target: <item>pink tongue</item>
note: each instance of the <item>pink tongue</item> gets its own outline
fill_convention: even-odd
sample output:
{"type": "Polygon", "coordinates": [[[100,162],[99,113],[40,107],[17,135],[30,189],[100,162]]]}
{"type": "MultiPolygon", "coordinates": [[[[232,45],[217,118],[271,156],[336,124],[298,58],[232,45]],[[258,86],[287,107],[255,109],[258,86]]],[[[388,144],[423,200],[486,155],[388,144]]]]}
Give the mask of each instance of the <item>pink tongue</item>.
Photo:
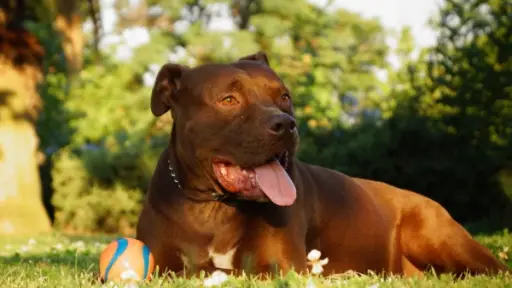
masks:
{"type": "Polygon", "coordinates": [[[276,159],[274,162],[254,168],[259,185],[262,190],[272,202],[280,206],[288,206],[293,204],[296,198],[296,189],[292,181],[285,170],[276,159]]]}

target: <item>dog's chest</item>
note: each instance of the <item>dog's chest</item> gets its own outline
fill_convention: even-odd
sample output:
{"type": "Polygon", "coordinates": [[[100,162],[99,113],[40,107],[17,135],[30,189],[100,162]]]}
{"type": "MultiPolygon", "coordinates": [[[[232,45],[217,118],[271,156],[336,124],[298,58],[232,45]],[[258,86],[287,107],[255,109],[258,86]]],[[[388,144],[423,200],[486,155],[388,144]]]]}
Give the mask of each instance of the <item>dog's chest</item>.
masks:
{"type": "Polygon", "coordinates": [[[217,243],[213,242],[208,245],[193,246],[183,247],[180,252],[180,257],[185,267],[209,265],[213,265],[215,268],[231,270],[235,268],[234,262],[236,253],[238,249],[238,245],[223,246],[215,245],[217,243]]]}
{"type": "Polygon", "coordinates": [[[236,253],[238,247],[236,246],[233,247],[227,251],[223,252],[217,252],[215,248],[216,247],[210,246],[208,249],[208,254],[215,268],[226,269],[230,270],[234,269],[234,257],[236,253]]]}
{"type": "Polygon", "coordinates": [[[185,266],[205,266],[203,265],[213,266],[218,269],[223,269],[230,270],[236,268],[235,260],[237,252],[239,248],[240,241],[245,230],[244,222],[242,221],[243,217],[239,217],[236,210],[231,207],[227,207],[220,203],[214,205],[207,205],[193,208],[201,208],[201,213],[192,213],[196,215],[190,219],[189,232],[181,241],[180,254],[182,261],[185,266]]]}

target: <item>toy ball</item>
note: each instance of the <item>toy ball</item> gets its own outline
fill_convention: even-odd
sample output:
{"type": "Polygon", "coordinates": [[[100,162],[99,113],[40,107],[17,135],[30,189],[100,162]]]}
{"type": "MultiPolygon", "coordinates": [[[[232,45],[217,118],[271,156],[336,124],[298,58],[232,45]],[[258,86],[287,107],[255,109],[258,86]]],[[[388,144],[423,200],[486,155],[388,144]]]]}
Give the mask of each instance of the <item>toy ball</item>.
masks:
{"type": "Polygon", "coordinates": [[[120,238],[110,243],[101,253],[99,263],[100,274],[103,281],[137,281],[149,279],[154,269],[154,259],[148,247],[142,242],[136,239],[130,238],[120,238]]]}

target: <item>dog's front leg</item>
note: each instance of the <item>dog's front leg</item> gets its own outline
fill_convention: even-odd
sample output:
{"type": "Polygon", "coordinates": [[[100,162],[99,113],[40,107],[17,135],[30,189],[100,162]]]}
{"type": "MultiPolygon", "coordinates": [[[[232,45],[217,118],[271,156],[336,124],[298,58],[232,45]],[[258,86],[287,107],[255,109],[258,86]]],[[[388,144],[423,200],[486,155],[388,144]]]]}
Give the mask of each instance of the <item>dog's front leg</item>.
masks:
{"type": "Polygon", "coordinates": [[[300,238],[272,233],[265,233],[262,237],[258,237],[251,240],[241,247],[237,258],[238,262],[236,266],[248,274],[285,274],[292,270],[299,273],[307,272],[307,264],[305,243],[300,238]]]}

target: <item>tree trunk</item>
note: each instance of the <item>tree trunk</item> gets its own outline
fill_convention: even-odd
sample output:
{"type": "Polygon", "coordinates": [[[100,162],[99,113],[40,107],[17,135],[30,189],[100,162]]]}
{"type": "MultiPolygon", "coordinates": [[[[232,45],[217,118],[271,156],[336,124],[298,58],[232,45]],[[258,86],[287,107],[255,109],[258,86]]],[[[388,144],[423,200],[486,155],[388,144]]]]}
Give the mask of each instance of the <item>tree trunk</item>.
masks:
{"type": "Polygon", "coordinates": [[[81,69],[83,62],[83,55],[84,39],[82,31],[81,20],[78,14],[77,0],[57,0],[57,14],[55,20],[55,25],[56,29],[62,36],[62,46],[68,65],[68,69],[71,74],[74,74],[81,69]]]}
{"type": "Polygon", "coordinates": [[[34,124],[40,105],[40,99],[38,95],[36,85],[41,79],[41,68],[42,50],[34,36],[20,28],[10,28],[0,25],[0,234],[21,234],[47,232],[52,228],[49,219],[43,205],[41,191],[41,185],[38,168],[38,137],[36,133],[34,124]]]}

